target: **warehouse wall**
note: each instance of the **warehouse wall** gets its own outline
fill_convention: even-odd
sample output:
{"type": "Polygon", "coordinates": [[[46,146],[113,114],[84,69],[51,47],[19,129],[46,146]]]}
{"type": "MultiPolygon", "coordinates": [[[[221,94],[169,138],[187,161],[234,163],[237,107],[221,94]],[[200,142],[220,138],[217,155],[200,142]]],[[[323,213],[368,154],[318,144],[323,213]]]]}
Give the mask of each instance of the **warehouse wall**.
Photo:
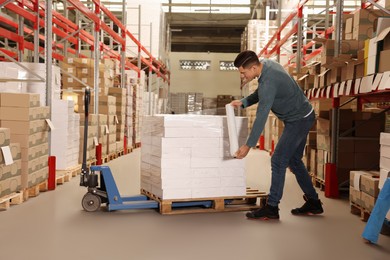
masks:
{"type": "Polygon", "coordinates": [[[232,53],[199,53],[177,52],[171,52],[170,56],[171,78],[171,87],[170,91],[173,93],[182,92],[202,92],[205,97],[215,97],[218,95],[240,95],[240,80],[238,71],[219,71],[219,61],[233,61],[238,54],[232,53]],[[180,68],[180,60],[211,60],[211,69],[206,71],[182,70],[180,68]]]}

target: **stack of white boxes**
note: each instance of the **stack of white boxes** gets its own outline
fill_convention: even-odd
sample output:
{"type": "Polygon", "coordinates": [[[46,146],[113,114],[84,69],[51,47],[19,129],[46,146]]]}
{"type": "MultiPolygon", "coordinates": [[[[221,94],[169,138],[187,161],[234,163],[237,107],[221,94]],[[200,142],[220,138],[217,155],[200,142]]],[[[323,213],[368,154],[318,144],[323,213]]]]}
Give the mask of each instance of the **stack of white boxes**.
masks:
{"type": "Polygon", "coordinates": [[[0,128],[0,146],[2,149],[0,149],[0,197],[2,197],[21,190],[22,189],[21,182],[21,151],[19,143],[10,143],[10,128],[0,128]],[[11,152],[13,163],[6,163],[2,148],[8,146],[11,152]]]}
{"type": "Polygon", "coordinates": [[[11,142],[20,143],[22,164],[22,188],[28,188],[42,183],[48,179],[48,127],[45,120],[50,118],[50,108],[46,106],[40,107],[39,94],[5,93],[1,93],[1,104],[0,111],[1,127],[10,128],[11,132],[11,142]]]}
{"type": "MultiPolygon", "coordinates": [[[[15,63],[11,62],[0,62],[0,78],[9,78],[14,80],[17,79],[23,80],[25,82],[10,81],[4,82],[0,82],[0,92],[23,93],[35,93],[40,94],[40,101],[41,105],[46,105],[46,83],[38,81],[41,80],[32,73],[34,73],[38,75],[44,79],[46,79],[46,65],[43,63],[32,63],[22,62],[21,64],[29,70],[27,70],[15,63]]],[[[61,77],[60,68],[53,65],[52,68],[52,74],[51,86],[52,92],[52,99],[56,100],[60,99],[61,89],[61,77]]]]}
{"type": "Polygon", "coordinates": [[[56,157],[56,169],[63,170],[77,166],[79,162],[79,150],[80,134],[79,130],[80,124],[80,114],[74,113],[74,102],[70,100],[52,100],[52,116],[51,120],[55,128],[51,132],[50,140],[51,148],[51,155],[56,157]]]}
{"type": "MultiPolygon", "coordinates": [[[[380,146],[381,144],[380,153],[380,174],[379,189],[382,189],[384,183],[387,178],[390,178],[390,133],[383,133],[383,131],[380,135],[380,146]]],[[[389,211],[386,216],[389,221],[390,219],[390,211],[389,211]]]]}
{"type": "MultiPolygon", "coordinates": [[[[163,199],[181,199],[232,196],[244,196],[246,193],[245,160],[234,159],[230,155],[228,134],[226,117],[197,115],[159,115],[155,116],[146,116],[143,123],[142,138],[141,188],[163,199]]],[[[248,133],[247,126],[247,118],[236,117],[237,132],[239,136],[239,145],[244,144],[248,133]]]]}

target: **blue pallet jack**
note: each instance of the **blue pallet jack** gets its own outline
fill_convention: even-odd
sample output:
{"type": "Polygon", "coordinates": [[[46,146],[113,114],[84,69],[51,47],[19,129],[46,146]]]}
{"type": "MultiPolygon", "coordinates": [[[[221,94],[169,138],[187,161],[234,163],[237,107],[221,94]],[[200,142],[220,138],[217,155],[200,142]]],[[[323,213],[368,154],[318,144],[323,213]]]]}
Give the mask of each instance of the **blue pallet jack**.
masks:
{"type": "MultiPolygon", "coordinates": [[[[108,211],[135,209],[159,209],[159,203],[144,195],[127,196],[125,197],[121,196],[109,167],[100,165],[96,166],[87,167],[86,159],[86,155],[88,131],[88,123],[89,107],[91,95],[89,88],[86,88],[84,101],[85,111],[84,132],[83,155],[82,169],[80,177],[80,186],[87,187],[87,192],[82,199],[82,206],[85,211],[90,212],[96,211],[105,203],[108,211]]],[[[189,202],[176,202],[172,203],[172,207],[188,207],[195,206],[208,208],[212,207],[212,201],[191,201],[189,202]]],[[[228,203],[232,200],[226,200],[225,204],[228,203]]]]}

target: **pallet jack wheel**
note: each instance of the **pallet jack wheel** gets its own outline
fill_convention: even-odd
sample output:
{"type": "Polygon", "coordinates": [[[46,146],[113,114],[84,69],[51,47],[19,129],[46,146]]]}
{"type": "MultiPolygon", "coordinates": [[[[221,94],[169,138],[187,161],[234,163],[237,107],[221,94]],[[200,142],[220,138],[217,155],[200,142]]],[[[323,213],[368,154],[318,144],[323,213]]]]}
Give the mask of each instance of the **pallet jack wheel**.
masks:
{"type": "Polygon", "coordinates": [[[92,212],[96,211],[100,208],[101,204],[101,198],[97,195],[87,192],[84,196],[82,200],[82,206],[84,210],[88,212],[92,212]]]}

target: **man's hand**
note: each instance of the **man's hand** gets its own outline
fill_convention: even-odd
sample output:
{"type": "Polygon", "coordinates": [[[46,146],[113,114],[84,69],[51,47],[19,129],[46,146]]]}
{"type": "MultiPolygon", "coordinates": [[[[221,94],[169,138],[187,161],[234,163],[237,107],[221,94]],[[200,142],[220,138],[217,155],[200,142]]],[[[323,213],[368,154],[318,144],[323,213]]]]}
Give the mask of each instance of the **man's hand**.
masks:
{"type": "Polygon", "coordinates": [[[240,108],[240,107],[242,104],[241,100],[235,100],[233,101],[229,104],[236,108],[240,108]]]}
{"type": "Polygon", "coordinates": [[[241,146],[237,152],[236,151],[235,158],[239,159],[243,159],[248,153],[250,149],[250,147],[246,145],[242,145],[244,146],[241,146]]]}

